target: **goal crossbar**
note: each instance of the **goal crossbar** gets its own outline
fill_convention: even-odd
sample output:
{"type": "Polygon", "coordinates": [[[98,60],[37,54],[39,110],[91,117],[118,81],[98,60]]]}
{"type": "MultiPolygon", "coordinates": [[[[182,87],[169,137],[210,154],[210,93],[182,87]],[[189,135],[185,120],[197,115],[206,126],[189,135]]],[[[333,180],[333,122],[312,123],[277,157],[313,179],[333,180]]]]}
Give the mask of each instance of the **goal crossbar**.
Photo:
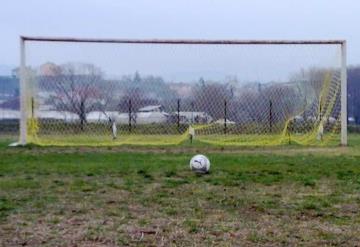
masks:
{"type": "Polygon", "coordinates": [[[65,42],[93,43],[113,43],[136,44],[189,44],[220,45],[270,45],[268,44],[277,45],[317,45],[341,45],[347,42],[344,40],[236,40],[238,39],[230,40],[224,40],[190,39],[106,39],[84,38],[53,37],[24,36],[20,36],[23,41],[65,42]]]}

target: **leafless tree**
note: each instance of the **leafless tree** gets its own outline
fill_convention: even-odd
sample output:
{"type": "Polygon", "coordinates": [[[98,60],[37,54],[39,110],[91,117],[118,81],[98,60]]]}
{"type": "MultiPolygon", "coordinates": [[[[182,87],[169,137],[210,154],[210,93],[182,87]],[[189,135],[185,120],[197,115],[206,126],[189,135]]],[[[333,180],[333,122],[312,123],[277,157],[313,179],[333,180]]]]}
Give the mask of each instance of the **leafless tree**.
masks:
{"type": "Polygon", "coordinates": [[[194,91],[194,111],[201,111],[205,112],[209,115],[216,120],[217,119],[224,118],[224,107],[225,99],[228,103],[231,97],[231,92],[226,84],[212,83],[207,84],[205,83],[200,83],[194,91]]]}
{"type": "Polygon", "coordinates": [[[79,117],[81,128],[82,130],[87,120],[87,114],[95,109],[99,110],[103,109],[101,107],[105,104],[109,97],[108,92],[110,91],[106,90],[101,69],[92,64],[74,63],[67,63],[69,64],[62,65],[57,69],[57,73],[50,76],[43,77],[42,85],[46,86],[52,94],[51,101],[56,110],[67,111],[74,113],[79,117]]]}

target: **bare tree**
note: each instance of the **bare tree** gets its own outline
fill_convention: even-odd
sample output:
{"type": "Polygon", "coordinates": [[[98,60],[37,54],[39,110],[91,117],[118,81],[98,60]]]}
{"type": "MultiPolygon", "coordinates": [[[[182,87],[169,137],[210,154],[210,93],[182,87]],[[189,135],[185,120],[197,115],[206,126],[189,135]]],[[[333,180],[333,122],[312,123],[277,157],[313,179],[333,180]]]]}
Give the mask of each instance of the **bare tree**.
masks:
{"type": "Polygon", "coordinates": [[[104,83],[102,71],[97,67],[91,64],[76,63],[69,63],[59,67],[56,74],[49,76],[43,76],[42,85],[48,87],[50,92],[52,92],[51,102],[57,110],[73,112],[79,117],[81,128],[83,130],[84,125],[87,121],[87,114],[96,109],[101,109],[101,105],[104,105],[106,100],[110,97],[106,94],[110,91],[104,89],[104,83]]]}
{"type": "Polygon", "coordinates": [[[126,90],[123,97],[122,97],[118,106],[118,110],[121,112],[128,112],[129,110],[129,105],[131,102],[131,111],[136,112],[140,108],[149,105],[154,105],[159,104],[159,100],[146,96],[146,95],[143,90],[142,90],[138,88],[131,88],[126,90]]]}
{"type": "Polygon", "coordinates": [[[229,101],[231,97],[231,92],[227,86],[223,84],[217,83],[200,83],[194,91],[194,111],[201,111],[205,112],[211,116],[212,118],[217,119],[224,118],[224,105],[225,101],[229,101]]]}

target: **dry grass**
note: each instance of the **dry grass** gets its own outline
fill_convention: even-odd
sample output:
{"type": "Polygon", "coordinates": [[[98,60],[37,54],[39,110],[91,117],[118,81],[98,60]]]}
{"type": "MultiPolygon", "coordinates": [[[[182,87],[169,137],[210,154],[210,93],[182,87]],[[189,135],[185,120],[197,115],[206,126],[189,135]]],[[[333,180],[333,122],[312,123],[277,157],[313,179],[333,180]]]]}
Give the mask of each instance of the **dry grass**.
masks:
{"type": "Polygon", "coordinates": [[[211,174],[198,176],[188,170],[187,161],[198,150],[186,150],[182,153],[166,150],[161,153],[130,150],[119,152],[118,148],[97,150],[90,148],[63,149],[55,148],[41,149],[34,147],[23,149],[9,149],[3,147],[0,152],[0,246],[211,246],[280,246],[305,245],[309,246],[330,245],[356,246],[360,241],[360,156],[345,149],[344,153],[338,152],[339,148],[301,151],[248,150],[239,152],[232,151],[228,153],[215,152],[208,154],[212,162],[211,174]]]}

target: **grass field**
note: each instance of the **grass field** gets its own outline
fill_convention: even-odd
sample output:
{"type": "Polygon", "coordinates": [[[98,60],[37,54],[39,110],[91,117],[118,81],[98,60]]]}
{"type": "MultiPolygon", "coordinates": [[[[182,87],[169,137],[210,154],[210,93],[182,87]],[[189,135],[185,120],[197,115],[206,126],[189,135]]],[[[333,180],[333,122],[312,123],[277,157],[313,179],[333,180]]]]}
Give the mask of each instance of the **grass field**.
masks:
{"type": "Polygon", "coordinates": [[[360,243],[360,135],[351,135],[349,147],[312,148],[290,147],[244,149],[223,147],[207,149],[201,146],[176,148],[170,149],[126,146],[121,148],[113,147],[94,148],[90,147],[62,148],[53,147],[43,148],[32,146],[25,148],[7,148],[8,140],[3,140],[0,145],[0,246],[7,246],[202,246],[217,245],[221,246],[292,245],[333,245],[354,246],[360,243]],[[208,155],[212,163],[211,174],[198,176],[189,171],[188,162],[192,155],[199,152],[208,155]]]}

